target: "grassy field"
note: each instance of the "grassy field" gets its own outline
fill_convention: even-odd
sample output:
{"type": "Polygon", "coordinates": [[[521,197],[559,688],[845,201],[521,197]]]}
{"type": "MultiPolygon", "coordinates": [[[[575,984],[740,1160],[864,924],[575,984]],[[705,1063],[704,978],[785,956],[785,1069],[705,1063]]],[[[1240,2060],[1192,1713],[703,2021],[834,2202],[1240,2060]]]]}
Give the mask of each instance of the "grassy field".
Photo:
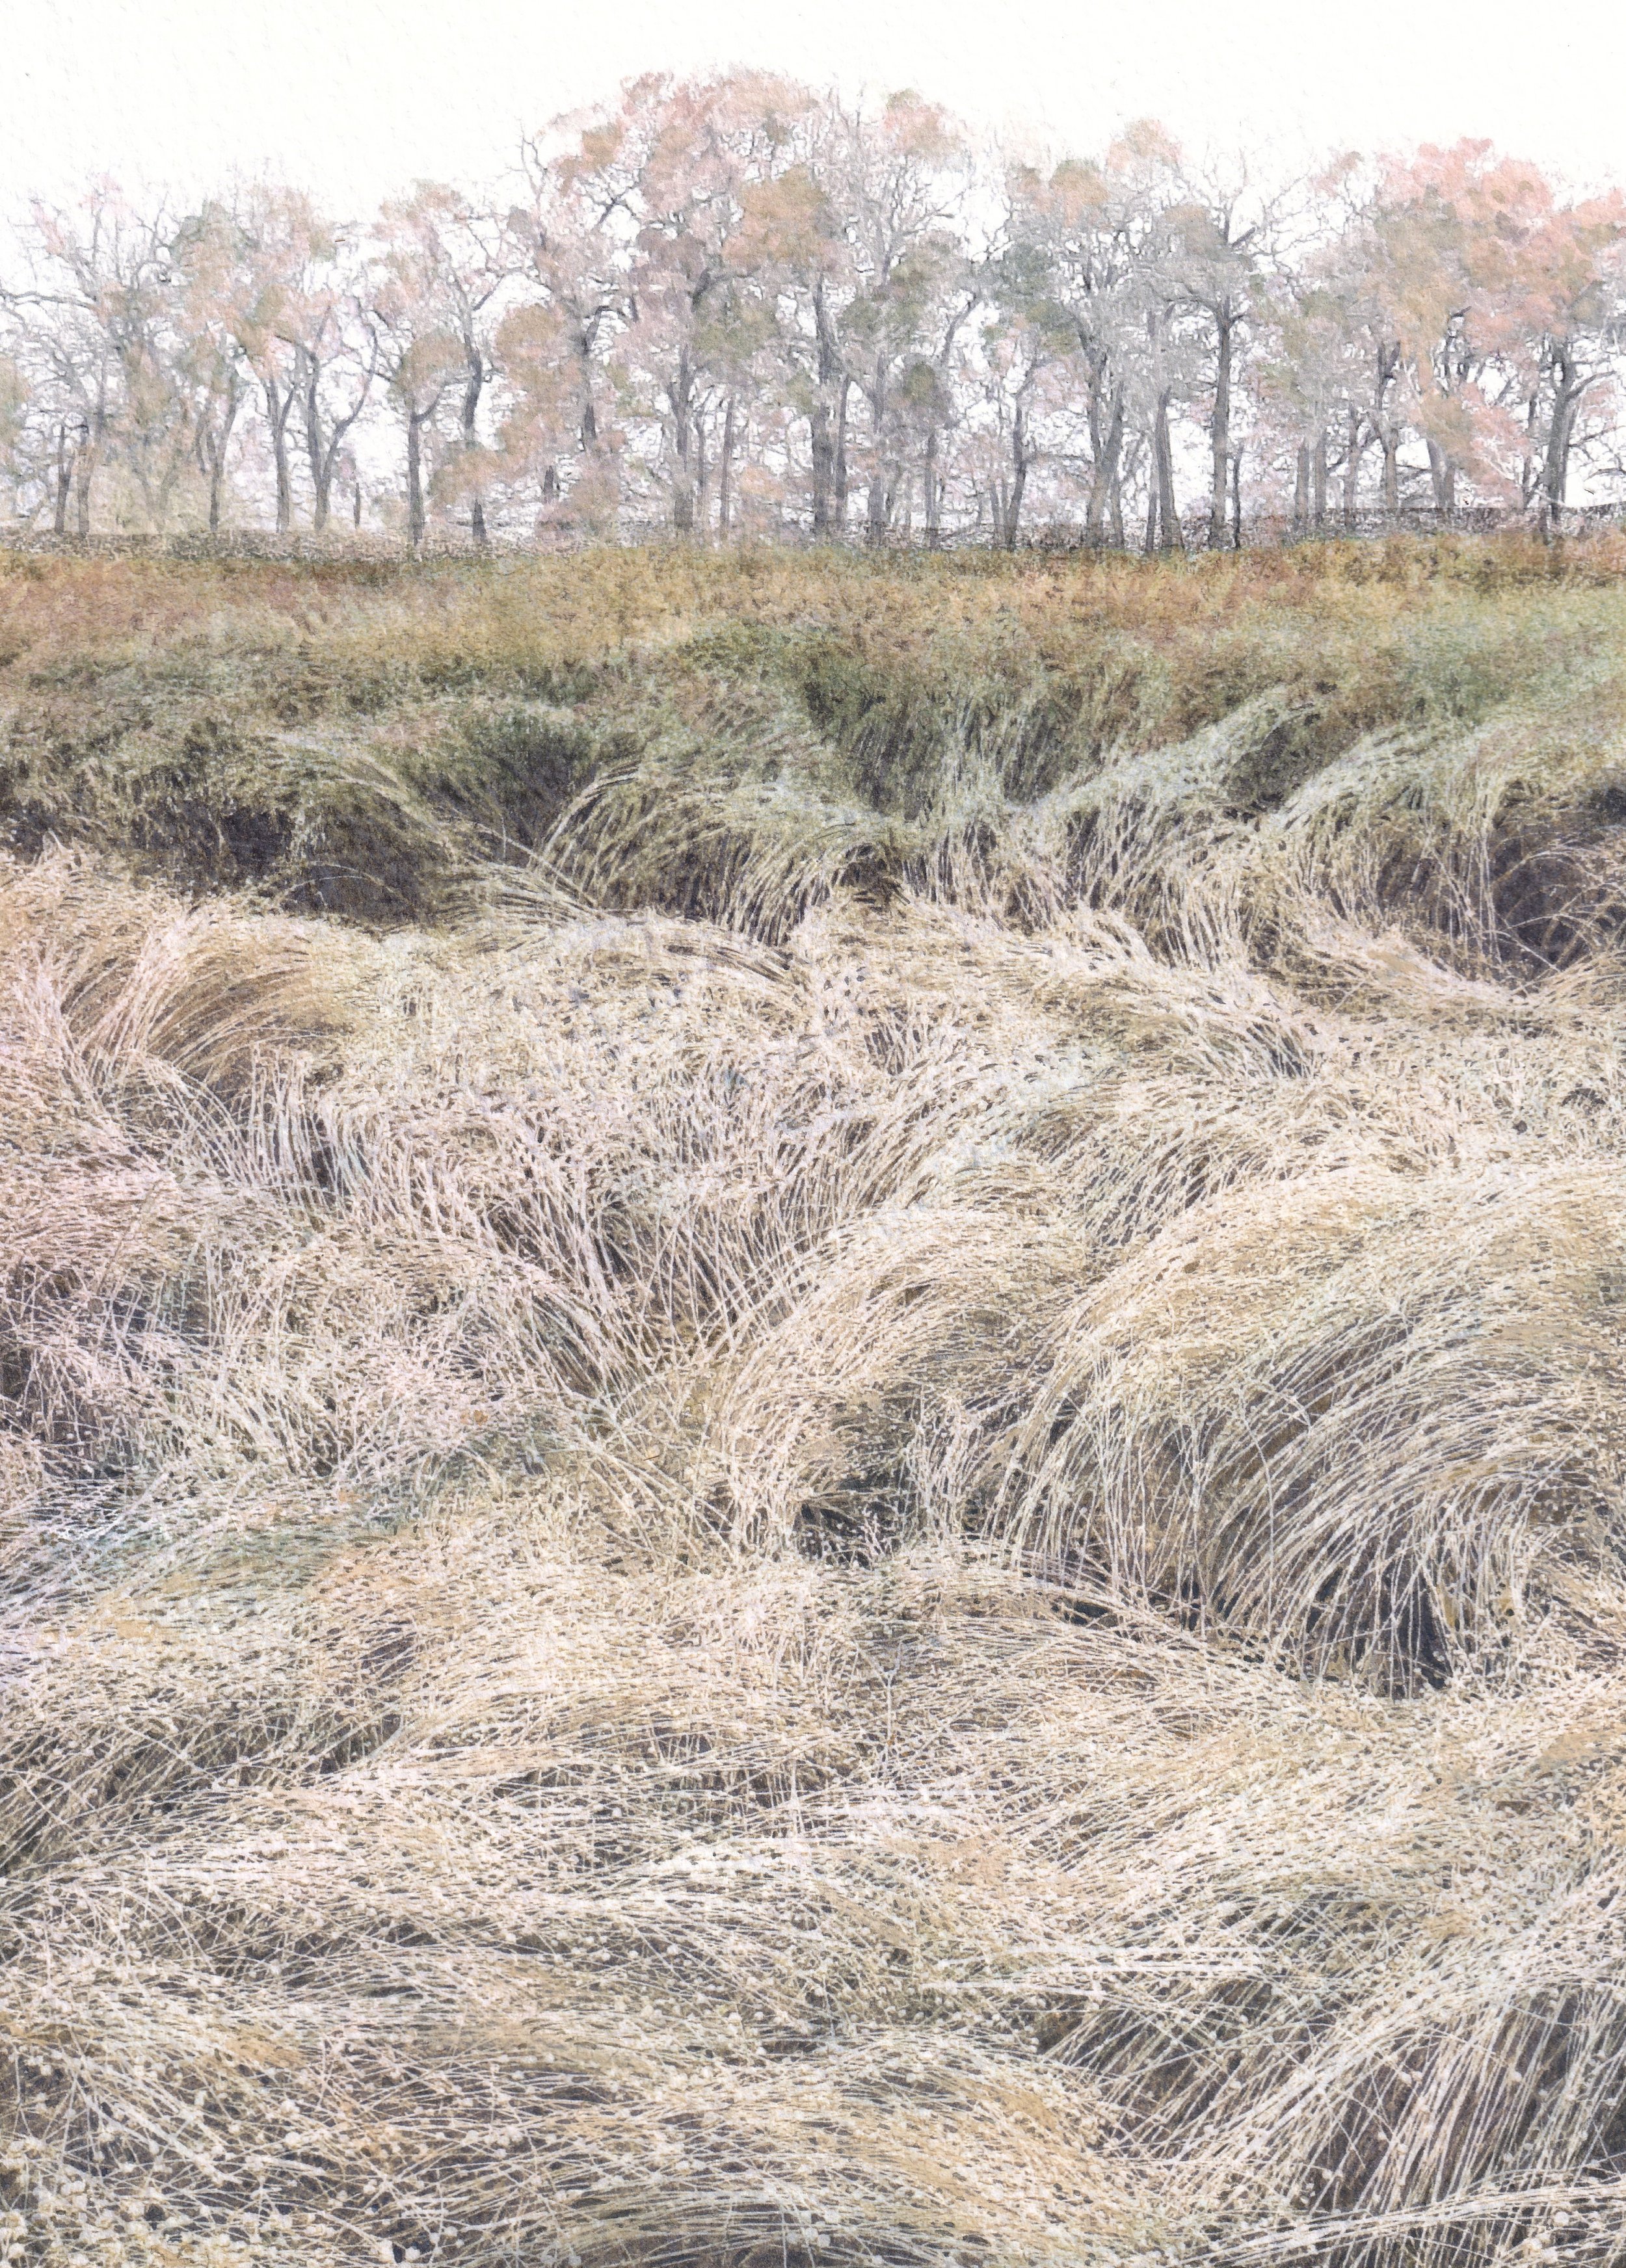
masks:
{"type": "Polygon", "coordinates": [[[414,2258],[484,2268],[1084,2268],[1308,2262],[1386,2268],[1626,2259],[1626,556],[1505,542],[1319,548],[1202,563],[622,552],[475,568],[18,560],[0,566],[0,1121],[6,1174],[0,1323],[0,2261],[47,2268],[314,2268],[414,2258]]]}

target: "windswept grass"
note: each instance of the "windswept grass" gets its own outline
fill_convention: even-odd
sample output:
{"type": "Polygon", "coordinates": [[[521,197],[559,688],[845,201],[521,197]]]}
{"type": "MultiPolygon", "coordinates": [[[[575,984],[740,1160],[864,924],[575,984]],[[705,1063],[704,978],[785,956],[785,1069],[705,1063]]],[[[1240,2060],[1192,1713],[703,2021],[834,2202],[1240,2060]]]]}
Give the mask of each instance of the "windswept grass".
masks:
{"type": "Polygon", "coordinates": [[[1626,2258],[1626,1054],[1625,562],[1467,543],[1197,563],[625,555],[422,572],[46,562],[6,570],[0,866],[1,1234],[0,2259],[48,2268],[425,2261],[581,2268],[1026,2268],[1307,2261],[1371,2268],[1626,2258]]]}

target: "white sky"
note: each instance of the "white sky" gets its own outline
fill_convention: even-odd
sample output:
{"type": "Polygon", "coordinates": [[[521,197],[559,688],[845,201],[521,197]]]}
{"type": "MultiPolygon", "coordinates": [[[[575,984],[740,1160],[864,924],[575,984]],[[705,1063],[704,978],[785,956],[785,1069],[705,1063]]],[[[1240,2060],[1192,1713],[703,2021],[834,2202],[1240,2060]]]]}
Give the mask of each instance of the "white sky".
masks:
{"type": "Polygon", "coordinates": [[[1157,115],[1191,146],[1273,148],[1284,157],[1482,134],[1579,182],[1626,179],[1626,7],[1618,0],[0,0],[0,81],[7,97],[0,146],[0,212],[13,213],[31,192],[61,198],[92,173],[188,188],[233,171],[272,170],[358,213],[417,175],[480,180],[502,171],[522,129],[606,94],[634,71],[751,63],[851,91],[913,85],[982,125],[1075,149],[1095,147],[1127,116],[1157,115]]]}

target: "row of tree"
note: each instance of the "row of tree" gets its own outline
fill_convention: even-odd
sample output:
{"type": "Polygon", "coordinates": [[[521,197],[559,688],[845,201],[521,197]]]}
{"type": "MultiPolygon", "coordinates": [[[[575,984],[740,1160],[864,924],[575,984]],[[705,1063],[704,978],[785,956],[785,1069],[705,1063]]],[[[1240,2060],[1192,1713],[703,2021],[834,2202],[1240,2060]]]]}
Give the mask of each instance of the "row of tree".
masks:
{"type": "Polygon", "coordinates": [[[1474,142],[1370,164],[1347,157],[1312,180],[1261,186],[1244,162],[1193,165],[1155,124],[1134,126],[1098,158],[1034,166],[978,154],[953,119],[910,93],[870,108],[743,72],[703,81],[640,78],[613,107],[530,140],[500,195],[422,182],[364,226],[336,223],[297,189],[249,183],[190,210],[137,203],[102,183],[70,210],[33,208],[1,285],[0,459],[18,520],[56,531],[328,527],[336,513],[420,541],[435,524],[472,538],[645,531],[1016,539],[1034,523],[1072,525],[1092,544],[1238,541],[1245,503],[1308,531],[1408,511],[1496,504],[1556,520],[1583,464],[1593,495],[1620,477],[1618,368],[1626,328],[1626,199],[1566,196],[1537,170],[1474,142]]]}

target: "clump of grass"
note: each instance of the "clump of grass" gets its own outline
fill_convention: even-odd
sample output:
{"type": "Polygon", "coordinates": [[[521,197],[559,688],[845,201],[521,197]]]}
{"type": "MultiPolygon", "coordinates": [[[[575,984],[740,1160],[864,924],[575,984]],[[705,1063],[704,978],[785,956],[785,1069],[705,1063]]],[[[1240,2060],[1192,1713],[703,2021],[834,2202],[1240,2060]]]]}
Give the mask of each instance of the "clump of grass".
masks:
{"type": "Polygon", "coordinates": [[[1621,2258],[1626,1981],[1620,1954],[1626,1083],[1619,1055],[1614,559],[1497,547],[1347,549],[1191,566],[659,554],[377,575],[64,562],[7,571],[10,858],[0,870],[0,1122],[13,1194],[0,1241],[0,2259],[196,2268],[259,2260],[756,2264],[1452,2263],[1621,2258]]]}

